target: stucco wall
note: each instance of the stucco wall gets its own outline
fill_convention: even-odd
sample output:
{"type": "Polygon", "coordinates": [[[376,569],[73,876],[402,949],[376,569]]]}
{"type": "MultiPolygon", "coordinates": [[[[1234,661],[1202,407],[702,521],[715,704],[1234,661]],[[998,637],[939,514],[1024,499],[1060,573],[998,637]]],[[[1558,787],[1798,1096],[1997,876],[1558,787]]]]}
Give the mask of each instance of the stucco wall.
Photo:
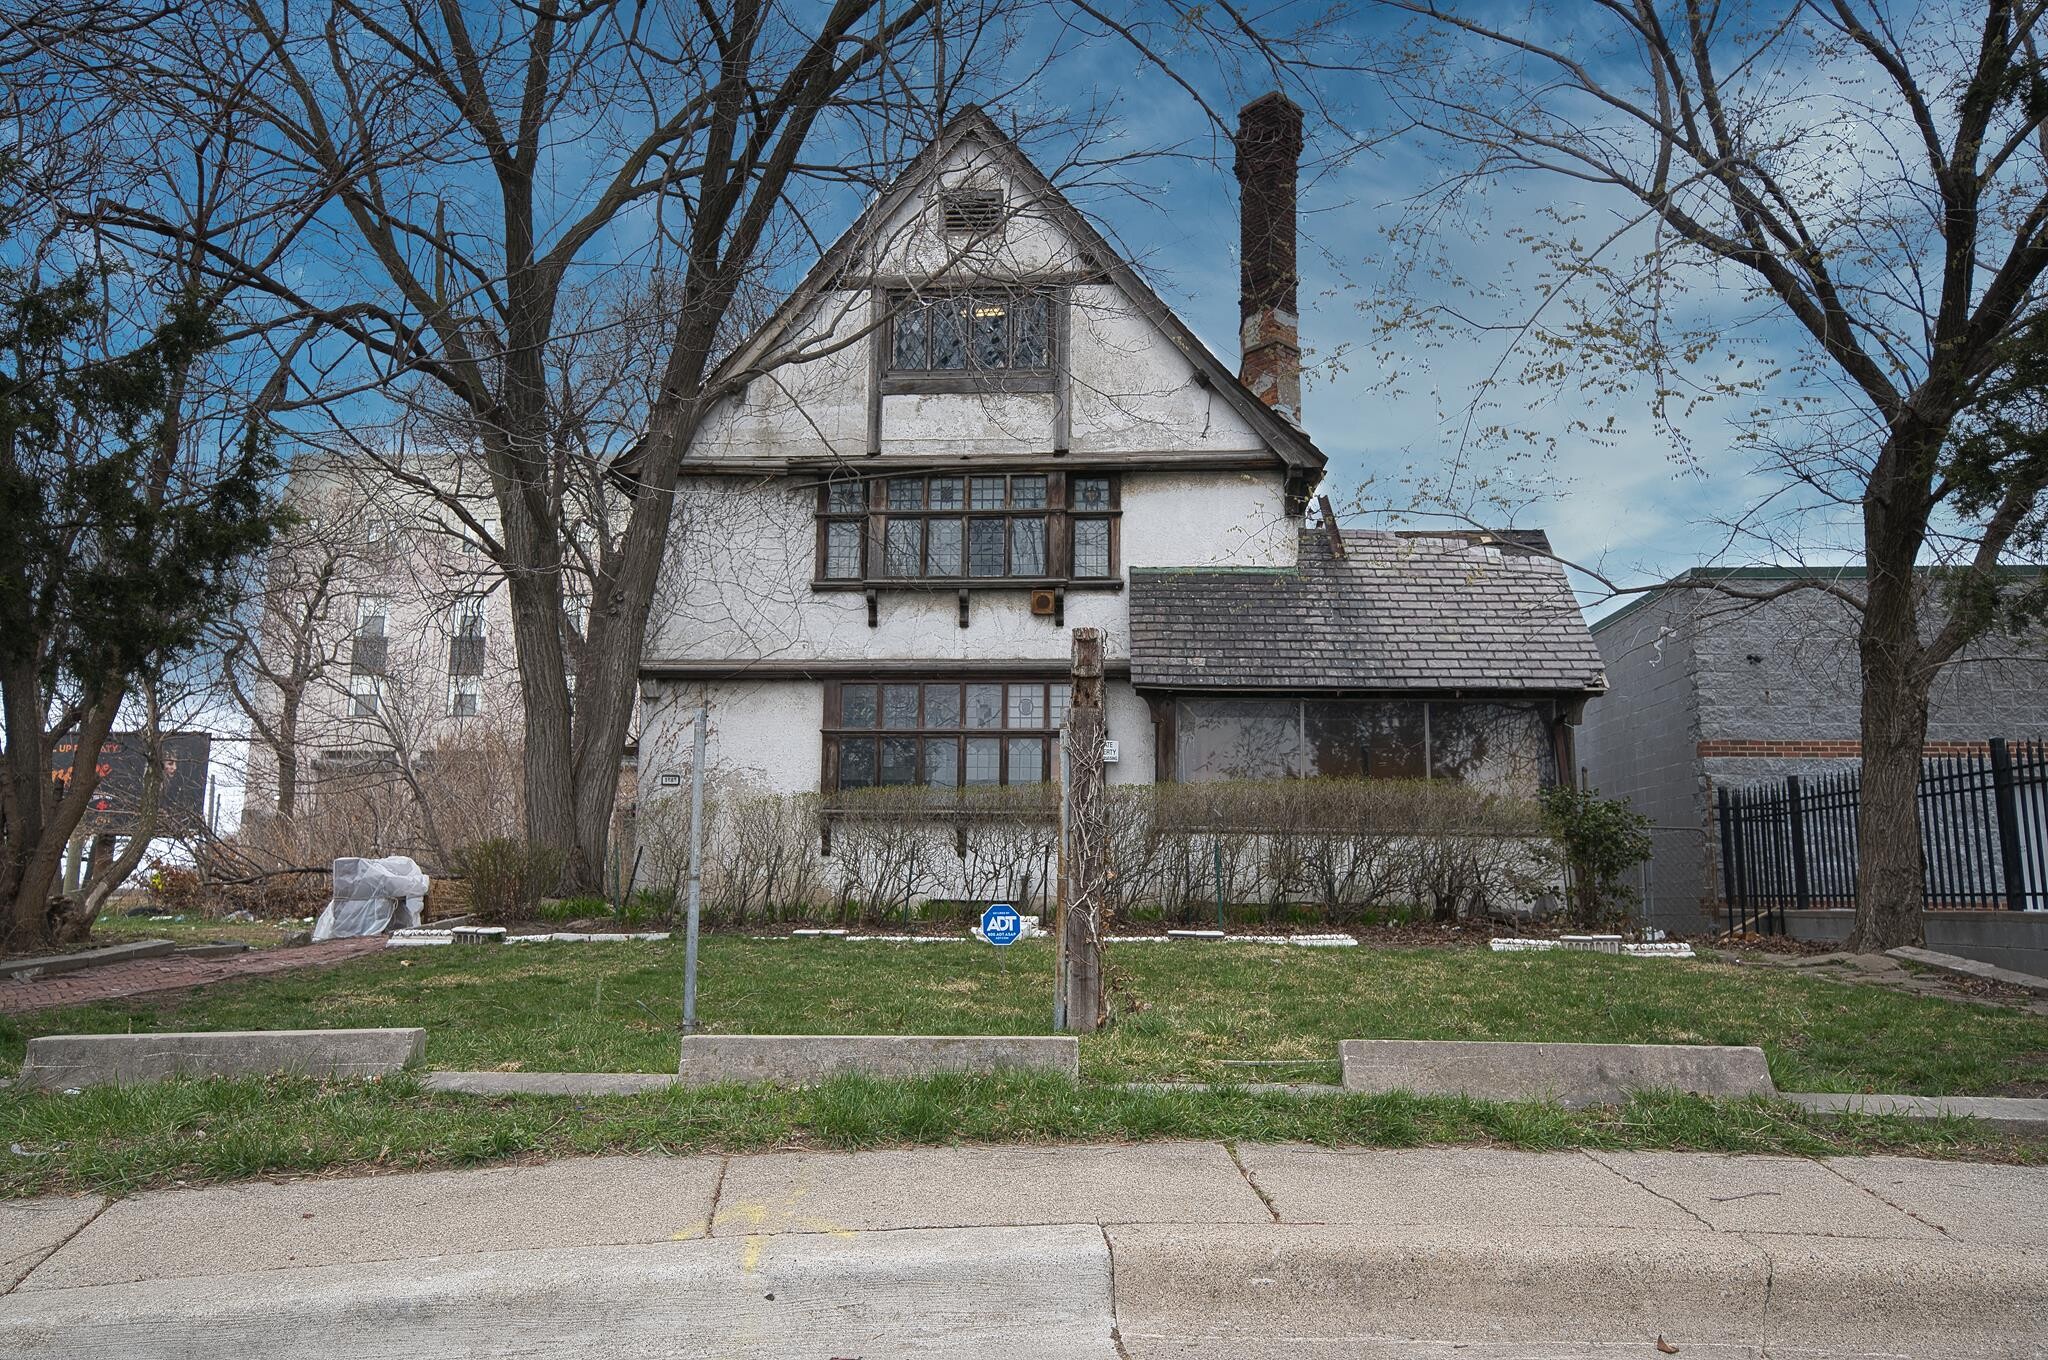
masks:
{"type": "MultiPolygon", "coordinates": [[[[1197,377],[1196,364],[1145,315],[1139,302],[1111,282],[1074,280],[1093,269],[1078,242],[982,147],[959,147],[940,176],[939,186],[1002,187],[1010,215],[999,233],[971,240],[937,231],[935,195],[918,192],[878,226],[873,240],[856,253],[847,273],[941,288],[993,279],[1063,279],[1069,305],[1066,337],[1054,336],[1055,364],[1070,373],[1069,448],[1078,453],[1259,453],[1265,443],[1242,416],[1197,377]]],[[[744,356],[744,366],[761,372],[740,399],[724,401],[710,413],[692,448],[692,458],[716,462],[863,457],[867,452],[872,349],[886,342],[888,332],[872,286],[827,289],[793,315],[784,336],[763,336],[744,356]]],[[[1051,453],[1055,446],[1055,400],[1047,393],[890,395],[881,400],[881,451],[888,455],[956,457],[1051,453]]]]}
{"type": "MultiPolygon", "coordinates": [[[[649,796],[669,796],[686,787],[693,747],[691,724],[700,699],[710,703],[710,721],[707,727],[707,776],[761,792],[790,794],[818,792],[821,767],[822,681],[776,680],[752,682],[649,682],[643,685],[640,778],[649,796]],[[676,777],[676,784],[664,784],[664,776],[676,777]]],[[[1150,782],[1154,768],[1154,736],[1149,707],[1127,682],[1111,680],[1105,685],[1107,735],[1119,744],[1119,762],[1106,768],[1113,784],[1150,782]]]]}
{"type": "MultiPolygon", "coordinates": [[[[1128,658],[1128,606],[1123,591],[1077,590],[1067,594],[1064,628],[1030,612],[1027,590],[977,589],[971,595],[969,628],[959,627],[956,590],[882,589],[876,627],[870,628],[861,593],[813,591],[816,489],[807,479],[697,478],[681,486],[664,584],[650,623],[646,664],[713,662],[744,666],[866,659],[931,660],[936,668],[961,660],[1044,660],[1064,667],[1071,653],[1071,627],[1102,628],[1108,659],[1128,658]]],[[[1123,483],[1122,564],[1124,579],[1132,567],[1221,565],[1286,566],[1294,563],[1299,533],[1284,503],[1282,475],[1278,473],[1127,473],[1123,483]]]]}

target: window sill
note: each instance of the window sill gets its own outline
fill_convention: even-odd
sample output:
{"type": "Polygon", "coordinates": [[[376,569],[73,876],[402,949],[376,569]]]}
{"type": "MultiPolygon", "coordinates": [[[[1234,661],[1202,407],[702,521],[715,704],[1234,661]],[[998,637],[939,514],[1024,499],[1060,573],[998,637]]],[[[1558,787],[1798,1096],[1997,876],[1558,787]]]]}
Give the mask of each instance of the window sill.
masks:
{"type": "Polygon", "coordinates": [[[881,395],[916,395],[1034,393],[1053,393],[1056,386],[1056,376],[1051,370],[964,370],[956,371],[886,373],[880,378],[879,390],[881,395]]]}
{"type": "Polygon", "coordinates": [[[1094,578],[956,578],[930,577],[912,578],[883,577],[875,578],[814,579],[811,589],[816,593],[883,591],[907,592],[1008,591],[1026,592],[1044,589],[1062,589],[1069,592],[1099,592],[1116,593],[1125,590],[1125,581],[1120,577],[1094,578]]]}

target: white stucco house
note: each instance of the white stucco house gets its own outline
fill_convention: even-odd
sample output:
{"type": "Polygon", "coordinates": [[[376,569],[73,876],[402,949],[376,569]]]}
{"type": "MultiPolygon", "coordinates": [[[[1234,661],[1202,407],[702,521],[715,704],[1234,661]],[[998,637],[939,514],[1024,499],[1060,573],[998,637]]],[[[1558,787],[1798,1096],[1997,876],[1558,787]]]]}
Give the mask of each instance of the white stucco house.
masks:
{"type": "Polygon", "coordinates": [[[1246,107],[1237,150],[1244,205],[1239,362],[1212,353],[983,112],[963,112],[822,258],[771,320],[727,362],[746,390],[713,411],[684,465],[673,546],[642,664],[641,794],[681,785],[690,761],[690,721],[701,698],[710,702],[710,770],[765,791],[834,793],[881,784],[1021,784],[1053,778],[1073,627],[1104,631],[1113,781],[1316,775],[1480,778],[1533,786],[1572,770],[1569,727],[1603,683],[1600,657],[1541,534],[1394,535],[1342,532],[1308,514],[1326,462],[1302,421],[1295,309],[1295,173],[1302,112],[1277,93],[1246,107]]]}

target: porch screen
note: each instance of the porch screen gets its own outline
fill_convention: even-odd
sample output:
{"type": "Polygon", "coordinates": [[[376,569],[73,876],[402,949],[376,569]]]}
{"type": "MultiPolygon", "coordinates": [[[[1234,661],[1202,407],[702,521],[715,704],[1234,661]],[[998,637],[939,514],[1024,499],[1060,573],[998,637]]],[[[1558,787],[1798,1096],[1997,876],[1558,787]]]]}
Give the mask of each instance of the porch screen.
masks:
{"type": "Polygon", "coordinates": [[[1185,782],[1287,778],[1450,778],[1529,794],[1557,779],[1547,705],[1505,702],[1392,700],[1306,700],[1231,696],[1211,698],[1183,697],[1175,702],[1176,777],[1185,782]]]}

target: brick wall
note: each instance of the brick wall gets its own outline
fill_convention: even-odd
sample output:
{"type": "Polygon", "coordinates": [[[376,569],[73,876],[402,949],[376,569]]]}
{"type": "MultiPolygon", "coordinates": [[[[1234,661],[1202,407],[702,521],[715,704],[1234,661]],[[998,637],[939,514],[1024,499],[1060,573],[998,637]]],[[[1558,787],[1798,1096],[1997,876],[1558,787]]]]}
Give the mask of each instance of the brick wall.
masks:
{"type": "MultiPolygon", "coordinates": [[[[1831,760],[1861,759],[1860,741],[1839,739],[1723,739],[1698,741],[1695,754],[1704,759],[1721,758],[1782,758],[1831,760]]],[[[1988,749],[1988,741],[1950,741],[1928,741],[1923,747],[1923,754],[1929,756],[1945,756],[1984,754],[1988,749]]]]}
{"type": "MultiPolygon", "coordinates": [[[[1650,924],[1692,932],[1719,916],[1718,846],[1712,832],[1713,789],[1841,769],[1860,759],[1860,674],[1855,637],[1857,613],[1843,601],[1809,590],[1764,603],[1740,602],[1700,590],[1654,597],[1594,633],[1608,667],[1610,693],[1590,706],[1580,740],[1581,759],[1593,784],[1653,817],[1655,851],[1642,876],[1650,924]]],[[[1988,737],[2048,740],[2048,639],[1989,639],[1943,670],[1931,691],[1927,755],[1981,753],[1988,737]]]]}

